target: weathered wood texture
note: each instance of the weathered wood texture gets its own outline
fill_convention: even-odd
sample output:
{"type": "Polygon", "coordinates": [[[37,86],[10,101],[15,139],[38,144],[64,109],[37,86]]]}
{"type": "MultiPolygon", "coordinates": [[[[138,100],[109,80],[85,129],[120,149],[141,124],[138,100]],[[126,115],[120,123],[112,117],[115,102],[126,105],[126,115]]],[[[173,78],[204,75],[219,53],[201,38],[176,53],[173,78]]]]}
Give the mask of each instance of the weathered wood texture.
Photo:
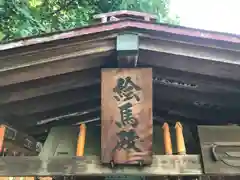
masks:
{"type": "Polygon", "coordinates": [[[7,156],[16,155],[29,155],[27,156],[34,155],[39,155],[37,154],[41,151],[42,145],[40,142],[38,142],[32,137],[24,133],[20,132],[14,128],[11,127],[4,124],[1,124],[0,127],[0,152],[4,155],[9,155],[7,156]]]}
{"type": "Polygon", "coordinates": [[[0,177],[0,180],[35,180],[34,177],[0,177]]]}
{"type": "Polygon", "coordinates": [[[64,127],[55,127],[51,129],[45,142],[42,151],[38,155],[44,158],[45,158],[53,156],[73,156],[76,154],[77,144],[79,129],[78,127],[66,126],[64,127]]]}
{"type": "MultiPolygon", "coordinates": [[[[99,126],[94,126],[88,125],[87,128],[86,140],[85,149],[85,154],[83,154],[87,156],[91,156],[95,155],[100,157],[101,153],[101,127],[99,126]]],[[[162,126],[159,124],[154,124],[153,129],[153,142],[152,146],[153,154],[156,155],[164,155],[164,151],[163,132],[162,126]]],[[[190,127],[185,124],[183,124],[183,131],[185,142],[187,149],[187,154],[198,154],[197,151],[200,150],[198,146],[193,151],[193,148],[197,145],[193,146],[194,142],[196,143],[196,142],[191,132],[191,131],[190,127]]],[[[170,128],[172,144],[173,153],[175,154],[177,153],[176,142],[176,135],[174,126],[170,126],[170,128]]]]}
{"type": "Polygon", "coordinates": [[[77,157],[71,157],[67,156],[61,157],[50,157],[46,159],[37,156],[13,157],[4,157],[0,158],[0,176],[57,176],[55,175],[64,176],[70,175],[85,176],[91,176],[124,175],[151,176],[170,175],[177,175],[181,176],[186,175],[201,175],[202,173],[200,159],[198,155],[171,155],[173,156],[165,155],[161,155],[157,156],[153,156],[153,161],[152,165],[145,167],[124,166],[124,167],[118,166],[114,169],[101,165],[99,158],[95,156],[77,157]]]}
{"type": "Polygon", "coordinates": [[[203,163],[204,173],[208,175],[240,175],[240,126],[229,125],[227,126],[199,126],[198,128],[199,136],[201,147],[203,163]]]}
{"type": "Polygon", "coordinates": [[[140,69],[106,69],[102,70],[101,93],[101,119],[102,123],[101,125],[102,129],[101,140],[101,159],[103,163],[109,163],[112,161],[116,164],[151,164],[152,160],[152,83],[152,69],[148,68],[142,68],[140,69]]]}
{"type": "Polygon", "coordinates": [[[46,95],[62,91],[66,91],[71,89],[75,89],[93,85],[101,83],[100,82],[100,69],[98,68],[91,68],[93,69],[82,70],[84,71],[79,71],[71,73],[67,73],[62,75],[45,78],[40,79],[35,81],[29,81],[24,83],[16,84],[4,87],[1,87],[0,92],[0,104],[12,103],[13,102],[20,101],[32,98],[46,95]]]}
{"type": "MultiPolygon", "coordinates": [[[[139,54],[139,58],[138,62],[146,64],[150,66],[161,67],[192,73],[193,73],[210,76],[224,79],[225,78],[239,81],[240,75],[239,70],[239,62],[237,53],[239,54],[239,52],[236,53],[232,53],[231,56],[235,55],[235,59],[228,57],[232,59],[232,61],[237,62],[238,64],[234,64],[228,61],[228,63],[227,63],[216,61],[204,59],[200,57],[199,58],[184,56],[180,56],[180,54],[176,55],[169,53],[163,53],[163,52],[159,50],[159,52],[154,51],[154,49],[152,49],[148,51],[144,50],[140,50],[139,54]],[[231,75],[234,74],[235,76],[231,75]],[[197,68],[200,67],[202,68],[197,68]]],[[[194,50],[192,54],[198,54],[194,50]]],[[[145,46],[149,46],[153,46],[149,44],[145,46]]],[[[179,46],[179,50],[183,50],[180,48],[179,46]]],[[[165,48],[168,49],[170,48],[165,48]]],[[[189,53],[190,55],[190,50],[189,53]]],[[[221,56],[223,55],[218,55],[221,56]]]]}

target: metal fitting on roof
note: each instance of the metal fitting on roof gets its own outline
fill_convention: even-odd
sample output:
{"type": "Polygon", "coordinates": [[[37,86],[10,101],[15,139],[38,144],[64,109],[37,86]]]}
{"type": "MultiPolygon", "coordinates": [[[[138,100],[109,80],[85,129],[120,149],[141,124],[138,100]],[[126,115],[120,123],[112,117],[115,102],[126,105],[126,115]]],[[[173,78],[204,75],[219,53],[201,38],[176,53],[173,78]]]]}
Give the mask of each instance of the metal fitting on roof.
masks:
{"type": "Polygon", "coordinates": [[[140,12],[133,11],[121,10],[122,11],[117,11],[106,13],[98,14],[93,17],[94,19],[103,23],[114,21],[118,21],[119,20],[128,18],[131,19],[141,20],[155,22],[157,18],[157,16],[151,14],[140,12]]]}

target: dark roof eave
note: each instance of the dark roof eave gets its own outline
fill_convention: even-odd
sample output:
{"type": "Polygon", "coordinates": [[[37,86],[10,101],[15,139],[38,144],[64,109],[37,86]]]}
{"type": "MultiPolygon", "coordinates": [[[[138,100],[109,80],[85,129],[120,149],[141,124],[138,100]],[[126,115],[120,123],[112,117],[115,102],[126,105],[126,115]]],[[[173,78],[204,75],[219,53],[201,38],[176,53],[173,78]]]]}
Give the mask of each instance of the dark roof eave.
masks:
{"type": "Polygon", "coordinates": [[[128,28],[133,28],[150,31],[161,32],[183,36],[187,36],[209,40],[225,41],[231,43],[240,43],[240,36],[238,35],[224,33],[209,31],[190,28],[183,27],[179,26],[172,26],[164,24],[160,24],[149,22],[131,19],[125,19],[117,21],[98,24],[88,26],[80,28],[70,30],[65,32],[46,34],[43,36],[34,37],[30,37],[26,38],[0,45],[0,51],[10,49],[27,46],[37,44],[44,43],[64,39],[76,37],[93,34],[110,31],[116,30],[120,30],[128,28]]]}

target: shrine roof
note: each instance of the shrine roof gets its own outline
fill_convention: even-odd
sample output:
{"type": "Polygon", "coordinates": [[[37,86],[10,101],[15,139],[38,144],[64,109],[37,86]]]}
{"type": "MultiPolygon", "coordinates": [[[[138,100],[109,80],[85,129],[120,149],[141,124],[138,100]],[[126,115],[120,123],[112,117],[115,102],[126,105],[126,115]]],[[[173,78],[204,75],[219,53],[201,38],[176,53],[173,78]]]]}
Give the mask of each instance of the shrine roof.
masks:
{"type": "Polygon", "coordinates": [[[121,19],[117,21],[111,21],[103,23],[99,23],[79,28],[77,28],[62,32],[57,32],[45,34],[40,36],[30,37],[19,39],[6,43],[0,44],[0,50],[4,50],[21,47],[50,42],[60,40],[74,38],[83,36],[88,35],[99,34],[103,32],[120,31],[127,29],[134,29],[138,32],[139,31],[148,31],[151,33],[155,33],[155,36],[160,35],[158,33],[166,34],[168,36],[181,36],[191,38],[195,38],[203,40],[210,40],[221,41],[231,43],[240,43],[240,35],[235,34],[225,33],[210,31],[199,29],[190,28],[182,26],[176,26],[167,24],[163,24],[136,19],[126,18],[125,19],[121,19]]]}
{"type": "MultiPolygon", "coordinates": [[[[62,125],[77,125],[83,122],[99,125],[101,101],[100,85],[101,79],[101,68],[118,68],[119,57],[124,54],[118,53],[117,42],[120,35],[128,35],[122,42],[122,47],[128,47],[134,39],[137,44],[135,54],[129,54],[138,60],[136,67],[151,67],[153,71],[153,110],[154,122],[161,123],[165,118],[170,121],[181,120],[188,122],[201,124],[212,123],[223,123],[227,120],[234,123],[239,122],[240,102],[240,35],[222,33],[157,23],[149,21],[123,17],[123,19],[117,19],[67,31],[48,34],[41,36],[24,38],[0,45],[0,119],[36,137],[44,136],[50,127],[62,125]]],[[[140,16],[141,14],[134,12],[128,12],[128,15],[140,16]]],[[[143,15],[150,19],[155,16],[143,15]]],[[[107,15],[118,15],[111,13],[107,15]]],[[[97,17],[102,18],[106,15],[97,17]]]]}

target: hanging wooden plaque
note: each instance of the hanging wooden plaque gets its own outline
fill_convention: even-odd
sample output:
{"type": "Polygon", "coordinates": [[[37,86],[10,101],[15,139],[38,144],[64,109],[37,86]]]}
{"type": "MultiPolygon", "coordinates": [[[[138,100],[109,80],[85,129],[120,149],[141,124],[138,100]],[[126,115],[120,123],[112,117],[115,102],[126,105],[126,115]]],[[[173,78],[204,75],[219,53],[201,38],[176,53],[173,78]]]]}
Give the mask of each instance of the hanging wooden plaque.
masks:
{"type": "Polygon", "coordinates": [[[102,69],[101,90],[101,159],[102,163],[127,164],[135,164],[146,165],[152,163],[152,68],[146,68],[122,69],[102,69]]]}

